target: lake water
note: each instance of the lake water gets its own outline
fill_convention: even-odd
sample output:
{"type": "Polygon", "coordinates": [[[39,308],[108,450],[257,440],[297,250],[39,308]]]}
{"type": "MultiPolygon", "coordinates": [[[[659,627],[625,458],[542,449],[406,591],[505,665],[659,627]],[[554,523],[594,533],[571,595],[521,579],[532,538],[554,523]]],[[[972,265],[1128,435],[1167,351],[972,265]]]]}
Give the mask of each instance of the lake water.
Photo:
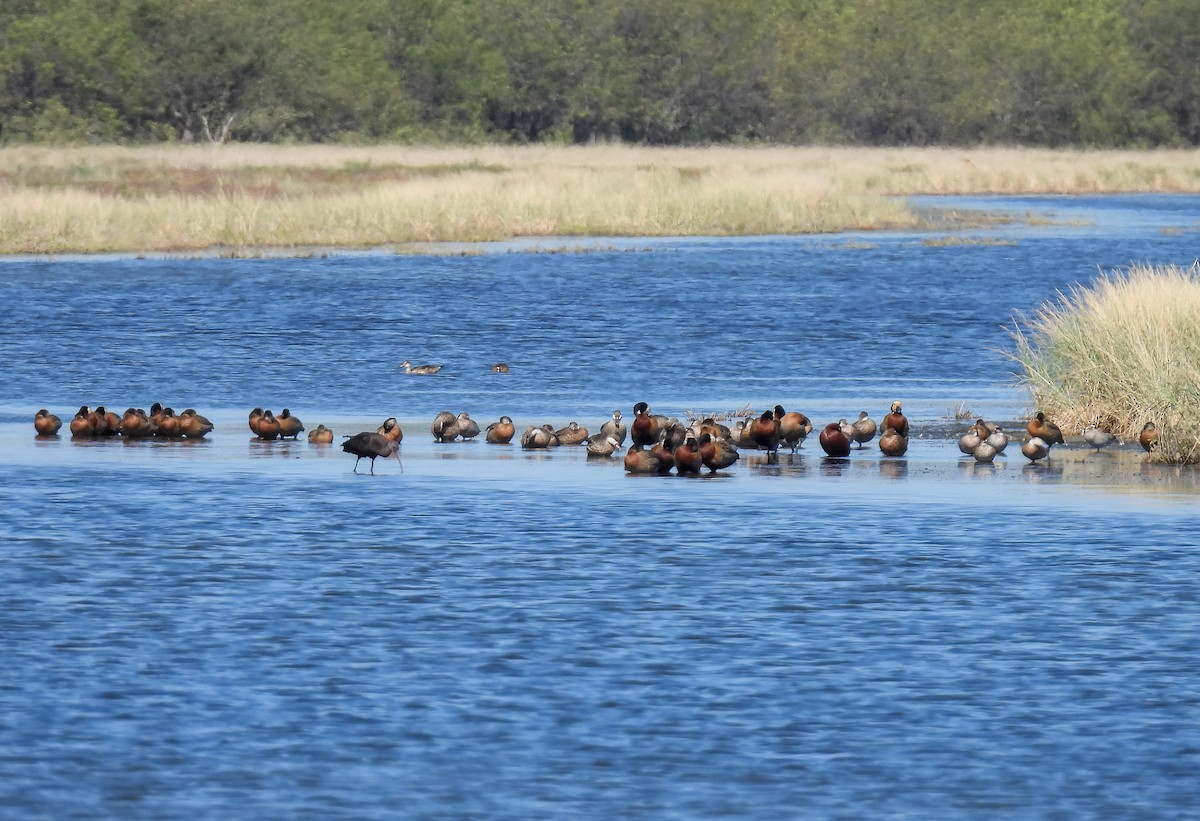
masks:
{"type": "Polygon", "coordinates": [[[1014,310],[1030,311],[1072,285],[1131,262],[1192,264],[1200,247],[1200,197],[927,199],[921,205],[1037,215],[1033,222],[931,236],[899,233],[685,240],[565,240],[463,248],[455,255],[338,254],[308,259],[61,258],[0,260],[0,658],[0,818],[127,818],[1154,818],[1200,816],[1200,493],[1192,470],[1149,465],[1129,445],[1094,454],[1075,445],[1034,466],[1012,451],[988,469],[961,458],[949,410],[962,405],[990,419],[1019,420],[1032,409],[1004,353],[1014,310]],[[773,464],[754,451],[717,478],[634,477],[575,448],[542,453],[479,443],[433,444],[428,425],[439,410],[467,411],[484,425],[508,413],[518,424],[598,424],[642,399],[665,415],[785,405],[822,423],[867,410],[878,420],[893,399],[901,399],[916,432],[907,458],[882,459],[873,443],[847,460],[825,460],[814,442],[773,464]],[[201,442],[35,440],[31,419],[40,406],[68,419],[80,404],[147,407],[154,401],[201,410],[218,426],[201,442]],[[403,465],[380,459],[372,476],[337,447],[252,440],[245,414],[258,404],[349,435],[395,415],[404,424],[403,465]],[[435,377],[405,376],[401,360],[445,363],[435,377]]]}

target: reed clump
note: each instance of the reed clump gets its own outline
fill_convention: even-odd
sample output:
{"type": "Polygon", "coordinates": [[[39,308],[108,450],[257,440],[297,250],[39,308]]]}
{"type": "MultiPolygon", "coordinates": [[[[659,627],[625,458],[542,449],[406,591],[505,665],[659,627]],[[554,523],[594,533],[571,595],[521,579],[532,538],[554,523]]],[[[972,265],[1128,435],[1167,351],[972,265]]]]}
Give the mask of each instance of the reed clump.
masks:
{"type": "Polygon", "coordinates": [[[1079,285],[1027,318],[1019,317],[1012,333],[1016,347],[1012,355],[1024,369],[1022,378],[1036,404],[1068,432],[1076,432],[1093,423],[1125,439],[1134,439],[1147,421],[1156,423],[1160,441],[1151,458],[1161,461],[1187,464],[1200,462],[1200,306],[1200,261],[1189,267],[1136,265],[1106,274],[1087,286],[1079,285]]]}
{"type": "Polygon", "coordinates": [[[851,230],[934,228],[952,232],[979,216],[931,218],[912,209],[901,197],[914,194],[1200,192],[1200,153],[1185,151],[1059,151],[1011,148],[950,149],[938,148],[731,147],[657,148],[614,145],[578,146],[277,146],[235,145],[103,146],[72,148],[0,147],[0,254],[221,251],[254,254],[256,249],[365,248],[416,243],[487,241],[545,237],[676,236],[828,233],[851,230]]]}

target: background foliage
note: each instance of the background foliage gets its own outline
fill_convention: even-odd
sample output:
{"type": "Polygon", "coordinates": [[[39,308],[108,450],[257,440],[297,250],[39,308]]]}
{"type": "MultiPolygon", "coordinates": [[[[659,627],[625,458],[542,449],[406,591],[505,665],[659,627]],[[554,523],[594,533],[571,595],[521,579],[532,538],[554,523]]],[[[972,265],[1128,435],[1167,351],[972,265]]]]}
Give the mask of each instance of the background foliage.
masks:
{"type": "Polygon", "coordinates": [[[227,140],[274,142],[487,141],[583,143],[599,140],[674,145],[755,141],[879,145],[1196,146],[1200,141],[1200,4],[1193,0],[568,0],[31,0],[0,0],[0,142],[121,142],[227,140]]]}

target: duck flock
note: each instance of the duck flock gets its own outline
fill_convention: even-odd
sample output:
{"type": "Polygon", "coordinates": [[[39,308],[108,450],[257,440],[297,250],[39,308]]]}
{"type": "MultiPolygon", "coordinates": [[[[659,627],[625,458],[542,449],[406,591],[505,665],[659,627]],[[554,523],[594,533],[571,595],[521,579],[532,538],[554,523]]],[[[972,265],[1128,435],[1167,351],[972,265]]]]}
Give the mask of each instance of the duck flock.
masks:
{"type": "MultiPolygon", "coordinates": [[[[807,415],[778,406],[730,427],[711,417],[685,424],[676,419],[651,413],[646,401],[633,405],[634,420],[627,426],[619,409],[593,433],[575,421],[556,429],[552,425],[528,426],[518,439],[513,419],[505,415],[483,428],[465,412],[441,411],[430,427],[435,442],[472,441],[482,435],[487,443],[506,445],[517,440],[523,449],[532,450],[569,446],[584,446],[589,458],[611,458],[623,452],[624,467],[628,473],[697,475],[725,470],[737,462],[743,449],[763,450],[771,460],[786,446],[794,455],[815,428],[807,415]]],[[[156,401],[148,412],[130,407],[120,416],[102,406],[82,406],[68,423],[72,438],[100,437],[200,439],[215,427],[208,419],[191,408],[178,413],[156,401]]],[[[818,433],[819,446],[829,457],[844,458],[874,440],[885,457],[901,457],[907,452],[911,426],[897,400],[878,424],[863,410],[855,421],[830,422],[818,433]]],[[[377,429],[343,437],[342,450],[355,457],[354,473],[362,458],[370,458],[372,474],[376,457],[395,457],[399,464],[399,447],[404,435],[396,417],[388,417],[377,429]]],[[[991,463],[1012,441],[1004,428],[979,418],[958,440],[960,450],[981,463],[991,463]]],[[[286,407],[278,414],[257,406],[248,416],[249,429],[259,440],[295,439],[307,429],[286,407]]],[[[1065,442],[1060,428],[1039,411],[1027,424],[1020,452],[1032,462],[1048,458],[1052,447],[1065,442]]],[[[63,424],[61,418],[41,408],[33,420],[39,437],[57,437],[63,424]]],[[[1093,425],[1083,432],[1084,442],[1098,450],[1116,441],[1114,435],[1093,425]]],[[[307,440],[314,445],[332,445],[335,433],[323,424],[308,432],[307,440]]],[[[1138,441],[1148,453],[1157,446],[1157,429],[1148,422],[1138,441]]]]}

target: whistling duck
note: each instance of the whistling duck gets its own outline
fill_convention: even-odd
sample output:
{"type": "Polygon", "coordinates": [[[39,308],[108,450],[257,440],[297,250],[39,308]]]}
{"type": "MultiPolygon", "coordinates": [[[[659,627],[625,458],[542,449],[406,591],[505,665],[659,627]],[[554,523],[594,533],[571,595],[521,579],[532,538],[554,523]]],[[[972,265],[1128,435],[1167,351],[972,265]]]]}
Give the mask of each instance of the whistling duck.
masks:
{"type": "Polygon", "coordinates": [[[386,457],[394,455],[403,472],[398,451],[398,443],[377,432],[364,431],[348,438],[341,446],[344,451],[356,456],[356,461],[352,471],[356,473],[357,465],[361,459],[365,457],[371,459],[371,474],[373,475],[374,460],[378,457],[386,457]]]}
{"type": "Polygon", "coordinates": [[[896,430],[889,426],[884,428],[883,432],[878,441],[878,445],[882,453],[886,456],[898,457],[905,454],[908,446],[908,438],[899,434],[896,430]]]}
{"type": "Polygon", "coordinates": [[[1095,423],[1082,430],[1082,436],[1086,443],[1094,447],[1097,452],[1102,448],[1114,443],[1116,437],[1110,432],[1099,428],[1095,423]]]}
{"type": "Polygon", "coordinates": [[[290,437],[294,440],[298,438],[298,433],[305,431],[301,420],[297,417],[293,416],[288,408],[284,408],[276,418],[280,428],[280,438],[286,438],[290,437]]]}
{"type": "Polygon", "coordinates": [[[1150,452],[1157,447],[1159,440],[1159,433],[1154,422],[1151,421],[1146,423],[1139,435],[1138,440],[1140,445],[1146,452],[1150,452]]]}
{"type": "Polygon", "coordinates": [[[43,408],[38,411],[35,415],[34,424],[37,436],[53,436],[57,434],[62,425],[62,419],[56,415],[52,414],[47,410],[43,408]]]}
{"type": "Polygon", "coordinates": [[[464,412],[460,412],[456,418],[459,428],[459,436],[464,440],[471,440],[480,434],[480,428],[477,422],[470,417],[468,413],[464,412]]]}
{"type": "Polygon", "coordinates": [[[509,444],[515,434],[515,427],[511,418],[506,416],[501,416],[499,420],[488,425],[486,429],[485,439],[487,443],[496,444],[509,444]]]}
{"type": "Polygon", "coordinates": [[[697,440],[694,436],[689,435],[681,445],[676,448],[672,454],[676,470],[680,475],[699,474],[703,465],[703,460],[697,440]]]}
{"type": "Polygon", "coordinates": [[[813,429],[812,421],[805,415],[796,411],[786,412],[781,404],[774,407],[774,417],[779,429],[781,441],[789,445],[792,453],[796,452],[813,429]]]}
{"type": "Polygon", "coordinates": [[[826,454],[832,457],[848,457],[850,453],[850,439],[839,422],[829,422],[819,435],[819,443],[826,454]]]}
{"type": "MultiPolygon", "coordinates": [[[[260,407],[256,407],[249,413],[248,422],[251,432],[256,435],[258,434],[257,424],[264,414],[264,410],[260,407]]],[[[153,416],[155,412],[155,407],[152,405],[151,414],[153,416]]]]}
{"type": "Polygon", "coordinates": [[[750,424],[750,436],[759,448],[767,451],[769,455],[775,453],[779,446],[781,437],[779,427],[776,422],[773,411],[765,411],[750,424]]]}
{"type": "Polygon", "coordinates": [[[180,434],[189,439],[202,438],[214,429],[214,425],[208,419],[191,408],[187,408],[178,417],[180,434]]]}
{"type": "Polygon", "coordinates": [[[521,447],[527,449],[543,449],[552,447],[557,445],[557,439],[552,430],[550,430],[545,426],[537,427],[529,426],[522,435],[521,440],[521,447]]]}
{"type": "Polygon", "coordinates": [[[627,429],[625,424],[621,421],[623,417],[619,409],[613,411],[611,419],[604,422],[600,427],[600,433],[607,436],[611,436],[617,440],[619,445],[623,445],[627,435],[627,429]]]}
{"type": "Polygon", "coordinates": [[[154,429],[148,417],[143,410],[133,407],[126,409],[122,417],[121,426],[122,435],[127,438],[142,438],[153,434],[154,429]]]}
{"type": "Polygon", "coordinates": [[[867,411],[861,411],[857,419],[852,425],[852,440],[856,443],[860,449],[866,443],[874,439],[877,432],[877,423],[869,417],[867,411]]]}
{"type": "Polygon", "coordinates": [[[451,442],[459,435],[460,431],[457,417],[452,413],[448,411],[442,411],[437,414],[431,426],[431,429],[435,442],[451,442]]]}
{"type": "Polygon", "coordinates": [[[1021,450],[1022,454],[1034,462],[1040,459],[1048,457],[1050,450],[1050,445],[1043,439],[1035,436],[1031,438],[1022,445],[1021,450]]]}
{"type": "Polygon", "coordinates": [[[883,418],[882,423],[883,427],[887,428],[891,428],[899,435],[907,439],[909,435],[909,423],[902,411],[901,401],[897,400],[891,403],[890,412],[883,418]]]}
{"type": "Polygon", "coordinates": [[[1056,444],[1065,444],[1061,430],[1057,425],[1046,419],[1043,412],[1038,411],[1033,419],[1027,423],[1027,431],[1031,437],[1041,438],[1049,446],[1056,444]]]}
{"type": "Polygon", "coordinates": [[[599,457],[611,457],[620,447],[622,443],[613,435],[600,433],[592,436],[585,440],[584,445],[586,449],[588,458],[599,457]]]}
{"type": "Polygon", "coordinates": [[[633,445],[637,447],[646,447],[652,445],[658,440],[659,428],[657,420],[649,414],[649,405],[644,402],[638,402],[633,408],[636,417],[630,427],[630,433],[633,445]]]}
{"type": "Polygon", "coordinates": [[[268,409],[263,411],[262,415],[257,422],[257,434],[260,439],[271,441],[279,437],[281,430],[281,426],[271,410],[268,409]]]}
{"type": "Polygon", "coordinates": [[[587,428],[581,426],[575,421],[571,421],[568,426],[562,428],[554,431],[559,441],[560,445],[578,445],[585,441],[589,436],[589,432],[587,428]]]}
{"type": "MultiPolygon", "coordinates": [[[[333,431],[321,423],[316,428],[308,432],[308,440],[310,444],[317,444],[321,445],[328,444],[332,444],[334,438],[333,431]]],[[[387,434],[380,434],[387,438],[387,434]]]]}
{"type": "Polygon", "coordinates": [[[393,441],[398,443],[402,441],[404,435],[401,427],[395,417],[389,417],[377,428],[376,432],[381,434],[393,441]]]}
{"type": "Polygon", "coordinates": [[[624,467],[627,472],[638,474],[655,474],[660,472],[661,462],[660,454],[654,450],[645,450],[636,444],[632,444],[624,457],[624,467]]]}
{"type": "Polygon", "coordinates": [[[414,366],[410,360],[405,360],[400,364],[405,370],[405,374],[430,375],[438,373],[444,367],[440,364],[427,364],[414,366]]]}
{"type": "Polygon", "coordinates": [[[491,373],[510,373],[510,366],[505,363],[497,363],[493,365],[489,369],[491,373]]]}
{"type": "Polygon", "coordinates": [[[741,457],[738,450],[726,440],[712,437],[706,433],[697,440],[703,464],[713,473],[731,466],[741,457]]]}

